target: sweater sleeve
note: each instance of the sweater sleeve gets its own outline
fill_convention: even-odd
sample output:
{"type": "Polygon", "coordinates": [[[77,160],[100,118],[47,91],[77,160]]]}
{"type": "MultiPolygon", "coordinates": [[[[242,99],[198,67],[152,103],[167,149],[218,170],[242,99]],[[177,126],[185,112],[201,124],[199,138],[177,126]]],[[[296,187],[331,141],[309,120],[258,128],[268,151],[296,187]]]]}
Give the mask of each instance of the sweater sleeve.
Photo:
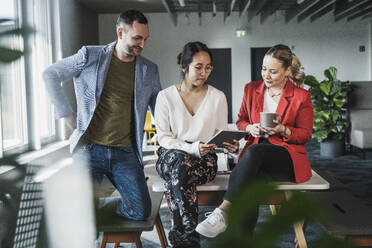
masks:
{"type": "Polygon", "coordinates": [[[227,103],[226,96],[222,93],[220,100],[218,104],[217,113],[218,113],[217,118],[217,125],[216,123],[217,130],[228,130],[228,107],[227,103]]]}
{"type": "Polygon", "coordinates": [[[195,156],[200,157],[199,149],[199,145],[200,141],[197,141],[190,144],[182,140],[176,138],[176,137],[172,132],[170,125],[170,112],[166,98],[163,94],[162,90],[158,95],[156,102],[155,109],[155,122],[156,128],[158,135],[158,141],[161,146],[167,149],[177,149],[182,150],[186,152],[195,156]]]}

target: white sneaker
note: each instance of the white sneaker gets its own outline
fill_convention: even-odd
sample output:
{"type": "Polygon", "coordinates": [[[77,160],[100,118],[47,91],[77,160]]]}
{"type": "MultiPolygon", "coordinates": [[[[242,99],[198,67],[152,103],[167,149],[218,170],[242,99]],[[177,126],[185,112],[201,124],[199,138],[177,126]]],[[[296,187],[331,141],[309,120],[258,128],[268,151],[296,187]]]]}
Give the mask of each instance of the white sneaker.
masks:
{"type": "Polygon", "coordinates": [[[195,230],[200,234],[209,238],[213,238],[225,231],[227,226],[226,215],[224,211],[218,208],[217,208],[212,212],[206,213],[206,217],[207,217],[204,221],[198,224],[195,230]]]}

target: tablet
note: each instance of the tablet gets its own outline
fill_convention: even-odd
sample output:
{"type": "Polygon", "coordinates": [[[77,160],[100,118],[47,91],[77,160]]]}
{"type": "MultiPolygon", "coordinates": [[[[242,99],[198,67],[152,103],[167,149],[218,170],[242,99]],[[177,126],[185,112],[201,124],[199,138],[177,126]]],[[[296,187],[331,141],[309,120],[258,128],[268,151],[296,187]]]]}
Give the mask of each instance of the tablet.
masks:
{"type": "Polygon", "coordinates": [[[221,130],[219,132],[206,142],[206,144],[215,144],[218,146],[216,147],[221,147],[223,142],[227,142],[232,143],[234,139],[239,140],[250,133],[242,131],[231,131],[221,130]]]}

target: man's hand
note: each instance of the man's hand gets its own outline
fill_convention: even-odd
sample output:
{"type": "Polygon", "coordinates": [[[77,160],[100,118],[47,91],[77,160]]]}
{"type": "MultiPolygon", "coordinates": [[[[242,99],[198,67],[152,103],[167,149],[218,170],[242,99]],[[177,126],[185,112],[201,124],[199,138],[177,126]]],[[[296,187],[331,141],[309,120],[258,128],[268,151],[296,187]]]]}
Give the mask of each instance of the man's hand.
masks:
{"type": "Polygon", "coordinates": [[[201,157],[203,157],[204,156],[215,148],[216,148],[216,145],[214,144],[205,144],[200,142],[199,147],[199,152],[201,157]]]}
{"type": "Polygon", "coordinates": [[[72,130],[76,129],[76,117],[73,113],[72,115],[65,116],[64,119],[65,124],[72,130]]]}

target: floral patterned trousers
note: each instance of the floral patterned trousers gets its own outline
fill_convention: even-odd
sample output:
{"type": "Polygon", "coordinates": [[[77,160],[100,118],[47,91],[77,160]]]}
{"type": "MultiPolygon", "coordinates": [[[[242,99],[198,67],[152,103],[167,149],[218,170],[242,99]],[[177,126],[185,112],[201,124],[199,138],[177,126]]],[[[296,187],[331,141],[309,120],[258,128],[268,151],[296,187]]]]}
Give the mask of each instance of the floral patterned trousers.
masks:
{"type": "Polygon", "coordinates": [[[160,147],[158,151],[159,158],[156,164],[156,169],[161,178],[165,180],[165,185],[168,202],[172,216],[172,227],[169,233],[169,239],[173,247],[199,247],[199,236],[195,230],[198,223],[198,210],[196,186],[212,181],[215,178],[217,170],[217,155],[214,153],[209,153],[201,158],[191,155],[184,151],[175,149],[167,149],[160,147]]]}

